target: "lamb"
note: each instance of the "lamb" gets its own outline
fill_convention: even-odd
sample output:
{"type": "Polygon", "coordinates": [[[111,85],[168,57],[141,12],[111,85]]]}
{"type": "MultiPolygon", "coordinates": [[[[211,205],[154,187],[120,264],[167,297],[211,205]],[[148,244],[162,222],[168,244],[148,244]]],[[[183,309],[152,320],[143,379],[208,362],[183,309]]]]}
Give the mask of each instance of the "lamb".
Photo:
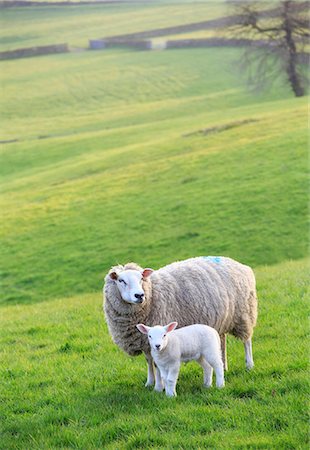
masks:
{"type": "Polygon", "coordinates": [[[143,352],[146,357],[148,365],[148,373],[146,386],[153,385],[155,380],[155,390],[161,390],[161,379],[156,370],[154,378],[154,365],[146,337],[139,332],[136,327],[136,323],[146,323],[152,326],[159,323],[168,323],[176,320],[181,327],[198,323],[209,325],[217,330],[220,336],[224,366],[227,370],[226,347],[226,334],[230,333],[243,341],[245,350],[246,366],[249,369],[253,367],[252,347],[251,340],[257,317],[257,300],[254,274],[251,268],[227,257],[197,257],[170,264],[156,271],[148,268],[144,269],[134,263],[129,263],[124,266],[120,265],[112,267],[105,279],[104,294],[104,311],[109,330],[113,340],[118,346],[130,355],[137,355],[143,352]]]}
{"type": "Polygon", "coordinates": [[[166,394],[169,397],[176,396],[176,385],[179,373],[181,362],[187,362],[195,359],[202,366],[204,373],[204,386],[209,388],[212,384],[212,374],[214,368],[216,375],[216,386],[220,388],[224,386],[224,372],[223,363],[221,355],[220,338],[216,330],[206,325],[198,324],[185,327],[175,330],[178,322],[173,322],[165,326],[159,326],[149,327],[143,324],[136,325],[137,329],[142,333],[147,335],[151,349],[151,354],[157,367],[160,371],[163,381],[166,394]]]}

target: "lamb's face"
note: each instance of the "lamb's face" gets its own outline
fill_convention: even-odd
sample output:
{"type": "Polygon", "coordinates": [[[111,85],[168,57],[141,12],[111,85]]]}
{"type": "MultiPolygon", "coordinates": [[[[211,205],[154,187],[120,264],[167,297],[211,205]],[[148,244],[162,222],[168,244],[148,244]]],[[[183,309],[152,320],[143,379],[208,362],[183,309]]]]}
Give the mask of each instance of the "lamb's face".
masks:
{"type": "Polygon", "coordinates": [[[159,326],[154,326],[149,329],[148,334],[148,338],[150,346],[153,351],[158,352],[163,351],[167,344],[167,331],[165,327],[159,326]]]}
{"type": "Polygon", "coordinates": [[[147,326],[143,324],[136,325],[137,329],[143,334],[147,334],[149,342],[151,349],[155,352],[160,352],[166,348],[168,341],[168,333],[174,330],[177,326],[177,322],[172,322],[165,326],[155,325],[157,326],[151,327],[147,326]]]}
{"type": "Polygon", "coordinates": [[[111,273],[110,276],[115,282],[122,298],[125,302],[135,304],[142,304],[145,298],[145,295],[142,284],[143,280],[153,272],[151,269],[145,269],[142,273],[138,270],[127,269],[118,273],[114,272],[111,273]]]}

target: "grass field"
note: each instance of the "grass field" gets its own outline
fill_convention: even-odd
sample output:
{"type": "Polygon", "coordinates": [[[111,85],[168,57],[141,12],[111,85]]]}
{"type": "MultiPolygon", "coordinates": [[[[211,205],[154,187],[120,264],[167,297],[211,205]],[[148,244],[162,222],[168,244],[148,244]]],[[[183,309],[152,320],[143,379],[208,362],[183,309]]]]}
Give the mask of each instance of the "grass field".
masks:
{"type": "Polygon", "coordinates": [[[3,301],[12,302],[41,300],[95,290],[101,287],[104,272],[116,261],[131,259],[156,267],[175,258],[184,258],[194,254],[217,253],[228,254],[251,265],[272,264],[288,259],[296,259],[307,255],[307,241],[298,237],[306,234],[307,190],[306,101],[293,99],[285,87],[278,86],[273,93],[257,96],[246,92],[231,68],[238,55],[232,48],[158,52],[96,52],[41,58],[42,63],[33,74],[31,59],[7,62],[2,73],[5,107],[3,111],[4,139],[17,139],[21,141],[2,146],[2,199],[5,272],[3,301]],[[205,136],[194,131],[238,121],[242,124],[234,128],[205,136]]]}
{"type": "Polygon", "coordinates": [[[77,296],[37,305],[6,307],[2,309],[1,344],[2,357],[1,380],[2,437],[0,447],[4,449],[98,448],[113,449],[153,448],[182,448],[186,449],[209,448],[307,448],[307,393],[309,387],[307,365],[307,313],[309,296],[306,261],[299,261],[256,270],[260,298],[260,314],[254,341],[255,370],[248,374],[245,369],[242,344],[231,337],[228,343],[230,369],[226,377],[226,387],[220,391],[213,387],[209,390],[203,389],[201,368],[193,363],[183,366],[177,388],[178,397],[173,400],[145,388],[146,364],[143,357],[129,358],[112,344],[102,317],[100,294],[77,296]]]}
{"type": "Polygon", "coordinates": [[[1,11],[0,22],[1,26],[0,35],[0,51],[11,50],[18,48],[66,42],[71,46],[88,47],[88,40],[119,34],[138,32],[212,19],[225,15],[226,8],[224,0],[200,2],[163,0],[140,3],[131,2],[120,4],[85,5],[65,7],[58,6],[48,7],[35,7],[6,9],[1,11]],[[22,34],[18,31],[22,29],[22,34]]]}
{"type": "MultiPolygon", "coordinates": [[[[0,317],[0,449],[104,448],[111,449],[146,448],[308,448],[307,357],[308,272],[307,213],[308,194],[307,177],[307,98],[294,98],[282,79],[277,81],[269,91],[256,93],[247,90],[237,69],[239,49],[221,48],[152,52],[116,50],[74,53],[1,62],[0,80],[2,90],[1,141],[16,141],[1,144],[2,282],[0,317]],[[255,371],[247,373],[244,368],[242,343],[229,339],[229,369],[224,390],[203,390],[201,368],[191,363],[182,368],[176,399],[168,399],[144,388],[146,366],[143,357],[129,358],[111,342],[101,310],[101,291],[105,274],[112,264],[132,260],[155,269],[173,260],[207,254],[227,255],[253,266],[258,280],[259,318],[254,338],[255,371]]],[[[31,25],[22,21],[31,10],[5,11],[11,16],[6,34],[27,41],[32,29],[34,43],[46,39],[38,17],[31,25]]],[[[129,13],[130,5],[110,6],[121,19],[117,27],[107,15],[114,35],[125,31],[122,20],[129,18],[126,31],[143,30],[146,23],[140,18],[157,4],[137,7],[129,13]]],[[[50,25],[58,23],[60,33],[75,33],[66,26],[67,10],[57,9],[50,25]]],[[[174,24],[160,13],[149,17],[149,28],[174,24]]],[[[80,11],[77,34],[93,27],[93,19],[80,11]]],[[[188,22],[203,20],[194,3],[188,22]]],[[[158,8],[178,8],[176,2],[159,2],[158,8]]]]}

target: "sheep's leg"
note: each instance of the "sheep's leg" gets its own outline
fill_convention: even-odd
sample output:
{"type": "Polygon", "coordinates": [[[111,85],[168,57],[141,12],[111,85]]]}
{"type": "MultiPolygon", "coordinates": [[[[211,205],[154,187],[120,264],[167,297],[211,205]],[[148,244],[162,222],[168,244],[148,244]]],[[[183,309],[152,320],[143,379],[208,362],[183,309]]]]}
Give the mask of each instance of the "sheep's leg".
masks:
{"type": "Polygon", "coordinates": [[[165,382],[165,387],[166,395],[169,397],[177,396],[176,391],[176,385],[178,377],[179,371],[180,366],[178,365],[179,366],[175,367],[169,369],[167,378],[165,382]]]}
{"type": "Polygon", "coordinates": [[[155,381],[154,372],[154,365],[152,356],[145,354],[148,366],[148,370],[147,379],[145,386],[146,387],[153,386],[155,381]]]}
{"type": "Polygon", "coordinates": [[[165,390],[166,390],[167,381],[168,375],[168,371],[163,368],[160,370],[164,386],[165,390]]]}
{"type": "Polygon", "coordinates": [[[163,380],[162,379],[162,375],[160,370],[155,364],[155,385],[154,390],[158,392],[162,392],[164,388],[163,380]]]}
{"type": "Polygon", "coordinates": [[[216,385],[219,389],[220,388],[224,387],[225,383],[224,378],[224,369],[222,361],[220,361],[216,366],[215,364],[214,368],[216,376],[216,385]]]}
{"type": "Polygon", "coordinates": [[[213,369],[212,367],[206,360],[202,355],[197,361],[202,367],[203,368],[204,378],[204,386],[209,388],[210,387],[212,386],[212,381],[213,369]]]}
{"type": "Polygon", "coordinates": [[[252,352],[252,345],[251,338],[248,339],[248,340],[244,342],[245,354],[246,368],[249,370],[253,368],[254,366],[254,364],[252,352]]]}
{"type": "Polygon", "coordinates": [[[176,391],[176,384],[177,380],[173,378],[168,378],[166,384],[165,388],[166,394],[166,396],[170,397],[177,396],[176,391]]]}
{"type": "Polygon", "coordinates": [[[205,354],[204,356],[208,364],[214,369],[216,377],[216,387],[220,388],[225,386],[224,377],[224,367],[222,359],[220,354],[214,355],[209,355],[205,354]]]}
{"type": "Polygon", "coordinates": [[[227,356],[226,341],[226,334],[222,334],[221,336],[220,334],[221,347],[222,357],[224,368],[224,370],[228,370],[227,356]]]}

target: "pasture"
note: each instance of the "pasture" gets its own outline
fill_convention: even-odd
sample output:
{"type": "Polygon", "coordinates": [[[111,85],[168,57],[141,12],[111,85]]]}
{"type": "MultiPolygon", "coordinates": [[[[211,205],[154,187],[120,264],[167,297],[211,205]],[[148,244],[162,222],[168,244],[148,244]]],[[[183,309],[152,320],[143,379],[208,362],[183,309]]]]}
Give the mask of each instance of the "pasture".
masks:
{"type": "Polygon", "coordinates": [[[66,8],[59,6],[42,6],[34,8],[19,8],[7,9],[1,12],[0,48],[4,50],[10,50],[20,47],[26,47],[36,45],[45,45],[60,42],[69,42],[71,46],[86,48],[88,44],[88,39],[119,34],[138,32],[153,29],[186,24],[203,20],[210,20],[224,15],[226,10],[224,1],[214,2],[196,3],[188,0],[175,2],[171,0],[156,1],[136,3],[128,1],[123,3],[113,2],[103,5],[79,5],[66,8]],[[23,33],[18,33],[22,26],[23,33]]]}
{"type": "Polygon", "coordinates": [[[202,388],[202,371],[200,366],[190,363],[182,367],[177,389],[178,397],[168,400],[163,393],[159,394],[145,388],[146,363],[143,357],[129,358],[112,343],[102,318],[100,293],[80,295],[32,305],[18,305],[2,308],[1,331],[1,397],[2,435],[0,447],[4,449],[24,449],[78,448],[85,449],[182,448],[186,449],[209,448],[307,448],[307,394],[309,386],[307,364],[307,282],[307,263],[302,260],[256,270],[260,300],[260,315],[254,338],[254,355],[256,366],[251,373],[246,372],[242,344],[233,338],[228,339],[229,370],[226,376],[226,386],[222,391],[213,387],[209,390],[202,388]]]}
{"type": "MultiPolygon", "coordinates": [[[[307,98],[294,98],[283,79],[277,80],[269,91],[255,93],[246,88],[238,70],[239,48],[208,48],[146,52],[116,49],[96,52],[80,52],[1,62],[0,80],[2,89],[1,130],[2,293],[0,311],[0,449],[102,448],[113,449],[146,448],[304,448],[308,446],[307,314],[309,310],[307,220],[307,98]],[[203,390],[201,368],[192,363],[182,367],[176,400],[145,389],[146,364],[143,357],[129,358],[112,343],[102,313],[102,288],[104,276],[111,265],[131,260],[155,269],[171,261],[198,255],[227,255],[252,266],[258,278],[259,318],[253,339],[255,367],[249,374],[245,370],[242,344],[231,337],[228,342],[229,369],[224,390],[203,390]]],[[[2,13],[6,27],[1,36],[2,50],[25,46],[67,41],[72,45],[86,47],[88,38],[187,23],[221,16],[225,4],[184,2],[180,5],[168,0],[150,4],[53,7],[45,28],[47,8],[13,8],[2,13]],[[103,23],[107,32],[99,31],[103,23]]]]}

